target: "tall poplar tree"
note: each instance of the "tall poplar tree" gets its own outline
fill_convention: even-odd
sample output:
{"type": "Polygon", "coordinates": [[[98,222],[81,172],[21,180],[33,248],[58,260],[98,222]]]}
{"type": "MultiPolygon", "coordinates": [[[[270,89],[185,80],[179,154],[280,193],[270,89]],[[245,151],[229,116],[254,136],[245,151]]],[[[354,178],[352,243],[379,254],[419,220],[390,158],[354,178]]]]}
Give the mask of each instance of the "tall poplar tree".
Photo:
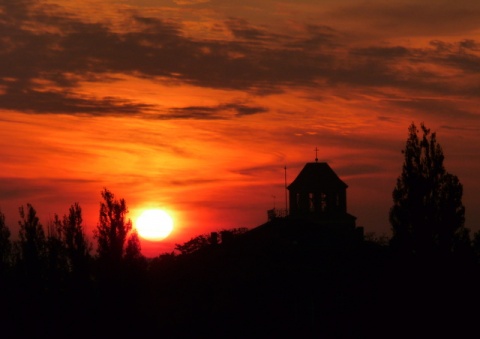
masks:
{"type": "Polygon", "coordinates": [[[82,210],[79,204],[75,202],[69,209],[68,215],[64,215],[63,220],[61,225],[63,242],[66,249],[67,255],[72,273],[76,276],[83,276],[87,274],[87,268],[90,257],[90,251],[91,247],[89,241],[88,241],[82,224],[83,220],[82,215],[82,210]]]}
{"type": "Polygon", "coordinates": [[[125,253],[127,237],[132,228],[131,220],[126,217],[128,210],[124,199],[117,200],[112,192],[105,188],[101,193],[103,200],[100,205],[99,221],[95,230],[94,235],[97,240],[97,251],[99,259],[107,262],[112,265],[117,265],[121,263],[125,253]]]}
{"type": "Polygon", "coordinates": [[[443,252],[451,252],[458,237],[464,235],[465,208],[462,203],[463,188],[457,176],[451,174],[446,171],[443,163],[444,159],[443,150],[437,142],[435,133],[431,133],[422,122],[421,129],[423,135],[419,138],[417,127],[412,123],[409,128],[409,135],[403,152],[404,158],[402,172],[393,191],[393,205],[390,211],[390,221],[393,230],[392,245],[407,251],[417,253],[439,250],[443,252]]]}
{"type": "Polygon", "coordinates": [[[35,210],[29,203],[27,206],[26,211],[22,205],[19,209],[20,216],[19,227],[20,225],[19,236],[20,262],[23,266],[25,275],[31,279],[32,283],[37,279],[41,278],[42,274],[44,273],[47,247],[46,236],[42,224],[40,223],[35,210]]]}

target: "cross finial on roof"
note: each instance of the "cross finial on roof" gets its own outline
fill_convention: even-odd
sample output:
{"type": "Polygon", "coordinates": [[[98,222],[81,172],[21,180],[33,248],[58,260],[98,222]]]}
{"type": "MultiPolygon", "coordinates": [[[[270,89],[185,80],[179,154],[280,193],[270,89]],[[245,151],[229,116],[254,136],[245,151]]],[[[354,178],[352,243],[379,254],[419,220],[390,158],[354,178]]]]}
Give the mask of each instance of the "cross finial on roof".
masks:
{"type": "Polygon", "coordinates": [[[318,149],[316,146],[315,151],[316,155],[315,162],[318,162],[318,149]]]}

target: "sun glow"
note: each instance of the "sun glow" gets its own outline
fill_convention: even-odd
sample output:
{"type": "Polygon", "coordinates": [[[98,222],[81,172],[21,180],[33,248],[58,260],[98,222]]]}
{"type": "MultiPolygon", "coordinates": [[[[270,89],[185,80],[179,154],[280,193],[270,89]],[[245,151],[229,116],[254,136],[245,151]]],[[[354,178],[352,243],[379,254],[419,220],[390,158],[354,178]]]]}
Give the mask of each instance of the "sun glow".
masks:
{"type": "Polygon", "coordinates": [[[145,211],[137,218],[135,226],[140,236],[145,239],[153,241],[158,241],[163,239],[167,237],[172,232],[173,228],[173,219],[168,213],[163,210],[157,209],[151,209],[145,211]]]}

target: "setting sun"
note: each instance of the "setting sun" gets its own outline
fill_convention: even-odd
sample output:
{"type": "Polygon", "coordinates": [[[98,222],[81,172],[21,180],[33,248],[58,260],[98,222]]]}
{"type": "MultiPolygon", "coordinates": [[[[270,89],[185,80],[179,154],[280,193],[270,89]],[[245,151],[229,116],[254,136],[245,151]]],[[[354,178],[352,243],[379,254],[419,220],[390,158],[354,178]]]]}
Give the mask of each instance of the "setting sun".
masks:
{"type": "Polygon", "coordinates": [[[137,219],[135,225],[139,235],[143,238],[149,240],[156,241],[161,240],[165,238],[172,232],[173,228],[173,219],[168,213],[163,210],[157,209],[151,209],[143,212],[137,219]]]}

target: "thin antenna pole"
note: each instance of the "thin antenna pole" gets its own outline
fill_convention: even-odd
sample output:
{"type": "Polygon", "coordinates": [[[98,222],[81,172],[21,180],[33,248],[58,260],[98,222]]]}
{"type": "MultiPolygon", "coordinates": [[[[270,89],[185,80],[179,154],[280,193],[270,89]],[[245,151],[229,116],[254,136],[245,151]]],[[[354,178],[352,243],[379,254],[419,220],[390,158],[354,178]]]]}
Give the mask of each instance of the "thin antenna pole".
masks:
{"type": "Polygon", "coordinates": [[[285,212],[287,216],[288,214],[288,207],[287,190],[287,169],[286,164],[284,168],[285,172],[285,212]]]}

